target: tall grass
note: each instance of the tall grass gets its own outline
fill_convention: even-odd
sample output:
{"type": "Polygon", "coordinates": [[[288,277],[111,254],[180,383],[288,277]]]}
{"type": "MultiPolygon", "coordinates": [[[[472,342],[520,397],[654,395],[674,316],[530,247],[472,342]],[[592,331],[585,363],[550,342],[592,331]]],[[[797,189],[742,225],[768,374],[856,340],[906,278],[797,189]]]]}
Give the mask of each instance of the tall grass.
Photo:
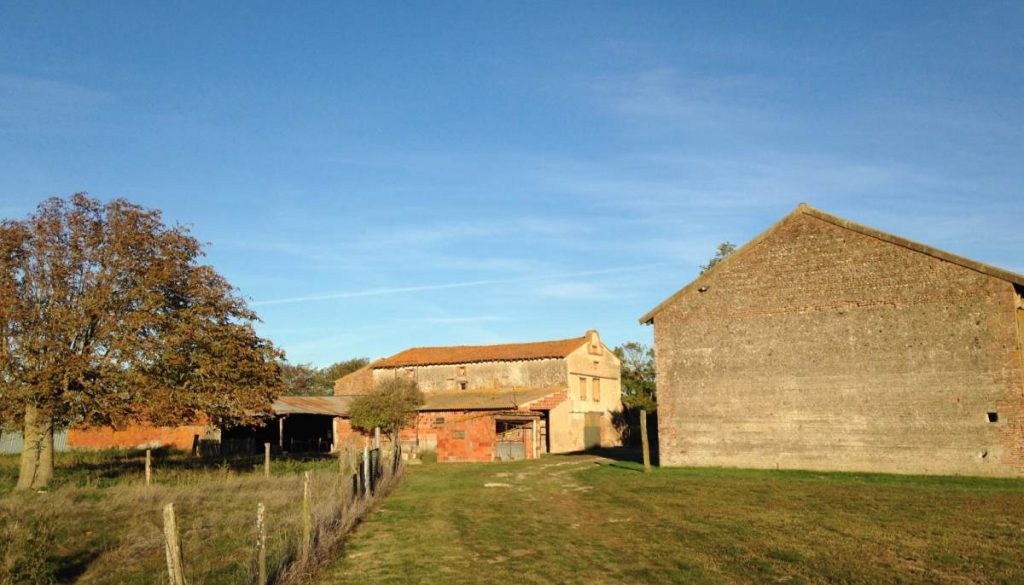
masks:
{"type": "MultiPolygon", "coordinates": [[[[266,507],[268,573],[274,583],[301,583],[300,575],[309,574],[376,500],[354,497],[350,465],[340,465],[337,459],[275,460],[270,478],[264,478],[256,460],[197,461],[180,454],[162,453],[154,459],[154,486],[145,486],[140,452],[112,451],[104,453],[70,453],[59,456],[56,487],[45,493],[9,491],[16,471],[16,458],[0,457],[0,478],[7,493],[0,492],[0,584],[80,581],[94,583],[162,583],[166,578],[161,511],[164,504],[174,501],[181,536],[186,573],[190,583],[247,583],[255,581],[256,507],[261,501],[266,507]],[[314,549],[309,562],[300,568],[296,562],[302,526],[303,471],[311,471],[311,507],[314,523],[314,549]]],[[[378,497],[390,489],[382,484],[378,497]]]]}

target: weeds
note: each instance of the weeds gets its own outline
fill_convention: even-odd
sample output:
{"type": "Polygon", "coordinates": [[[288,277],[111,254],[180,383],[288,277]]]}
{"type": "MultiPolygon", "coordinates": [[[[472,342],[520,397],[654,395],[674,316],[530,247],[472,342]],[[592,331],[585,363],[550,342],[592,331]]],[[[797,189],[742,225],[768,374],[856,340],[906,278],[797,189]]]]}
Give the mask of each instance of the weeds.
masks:
{"type": "MultiPolygon", "coordinates": [[[[152,583],[166,580],[161,509],[169,500],[175,503],[189,583],[245,583],[255,581],[254,551],[257,503],[265,504],[268,530],[267,563],[271,582],[301,582],[287,575],[305,574],[315,567],[372,505],[352,495],[353,481],[335,458],[275,459],[270,479],[263,478],[261,461],[238,459],[202,461],[178,453],[154,452],[154,486],[144,484],[141,452],[111,451],[101,453],[77,453],[59,454],[56,485],[48,492],[8,492],[17,466],[17,457],[0,457],[0,478],[5,484],[0,493],[0,585],[79,581],[94,583],[152,583]],[[311,471],[311,497],[315,531],[313,560],[302,569],[294,565],[301,528],[302,471],[311,471]]],[[[382,485],[377,494],[385,494],[388,488],[382,485]]]]}

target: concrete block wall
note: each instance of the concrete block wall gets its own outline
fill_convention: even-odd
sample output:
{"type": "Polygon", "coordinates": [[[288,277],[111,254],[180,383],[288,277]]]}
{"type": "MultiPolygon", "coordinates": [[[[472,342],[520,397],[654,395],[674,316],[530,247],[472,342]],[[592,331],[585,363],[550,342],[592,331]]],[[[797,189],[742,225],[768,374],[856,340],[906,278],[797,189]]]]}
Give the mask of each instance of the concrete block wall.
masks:
{"type": "Polygon", "coordinates": [[[1019,297],[1011,283],[835,225],[818,218],[799,214],[706,277],[704,293],[694,289],[667,305],[654,319],[659,391],[659,436],[662,464],[1016,476],[1024,475],[1024,368],[1016,307],[1019,297]]]}

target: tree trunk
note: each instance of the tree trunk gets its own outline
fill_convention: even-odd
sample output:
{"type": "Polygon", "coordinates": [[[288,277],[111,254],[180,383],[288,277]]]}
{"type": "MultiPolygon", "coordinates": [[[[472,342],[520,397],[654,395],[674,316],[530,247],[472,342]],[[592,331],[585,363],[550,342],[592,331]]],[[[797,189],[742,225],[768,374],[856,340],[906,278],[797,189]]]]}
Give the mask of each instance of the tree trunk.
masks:
{"type": "Polygon", "coordinates": [[[33,405],[27,405],[25,412],[23,431],[24,445],[21,453],[19,478],[16,489],[41,489],[46,487],[53,475],[54,463],[53,425],[51,421],[40,415],[37,408],[33,405]]]}

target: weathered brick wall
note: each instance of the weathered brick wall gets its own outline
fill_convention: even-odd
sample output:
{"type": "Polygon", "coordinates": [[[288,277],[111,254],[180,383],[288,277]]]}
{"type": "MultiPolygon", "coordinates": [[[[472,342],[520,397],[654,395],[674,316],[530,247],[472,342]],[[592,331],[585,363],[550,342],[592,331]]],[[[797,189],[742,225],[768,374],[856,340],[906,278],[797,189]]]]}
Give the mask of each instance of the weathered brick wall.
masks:
{"type": "Polygon", "coordinates": [[[663,465],[707,465],[983,475],[1024,475],[1024,375],[1015,312],[1016,296],[1010,283],[798,213],[756,244],[707,275],[705,293],[692,290],[664,308],[655,318],[659,398],[659,432],[663,465]],[[998,412],[999,422],[988,422],[988,412],[998,412]]]}
{"type": "Polygon", "coordinates": [[[185,425],[177,427],[157,427],[145,425],[132,425],[119,430],[108,427],[79,427],[70,429],[68,433],[68,447],[74,449],[139,448],[138,449],[168,447],[183,450],[191,450],[195,434],[204,439],[209,428],[203,425],[185,425]]]}
{"type": "Polygon", "coordinates": [[[371,366],[366,366],[358,370],[334,381],[334,395],[354,395],[367,393],[373,388],[374,380],[374,375],[371,366]]]}
{"type": "Polygon", "coordinates": [[[416,366],[407,368],[381,368],[373,371],[374,380],[378,381],[396,376],[409,378],[416,381],[420,389],[425,392],[455,390],[459,388],[458,383],[463,381],[468,389],[519,387],[546,387],[565,383],[567,372],[564,358],[530,360],[500,361],[447,365],[416,366]]]}
{"type": "MultiPolygon", "coordinates": [[[[433,411],[419,413],[413,424],[400,430],[399,438],[405,450],[409,452],[418,444],[420,451],[435,451],[439,462],[464,462],[468,461],[485,462],[495,460],[496,420],[494,413],[479,411],[433,411]]],[[[372,443],[370,436],[353,429],[348,419],[335,418],[336,449],[348,446],[359,449],[372,443]]],[[[526,459],[532,459],[535,452],[530,446],[534,438],[531,431],[524,439],[526,459]]],[[[538,446],[537,455],[542,450],[538,446]]]]}

